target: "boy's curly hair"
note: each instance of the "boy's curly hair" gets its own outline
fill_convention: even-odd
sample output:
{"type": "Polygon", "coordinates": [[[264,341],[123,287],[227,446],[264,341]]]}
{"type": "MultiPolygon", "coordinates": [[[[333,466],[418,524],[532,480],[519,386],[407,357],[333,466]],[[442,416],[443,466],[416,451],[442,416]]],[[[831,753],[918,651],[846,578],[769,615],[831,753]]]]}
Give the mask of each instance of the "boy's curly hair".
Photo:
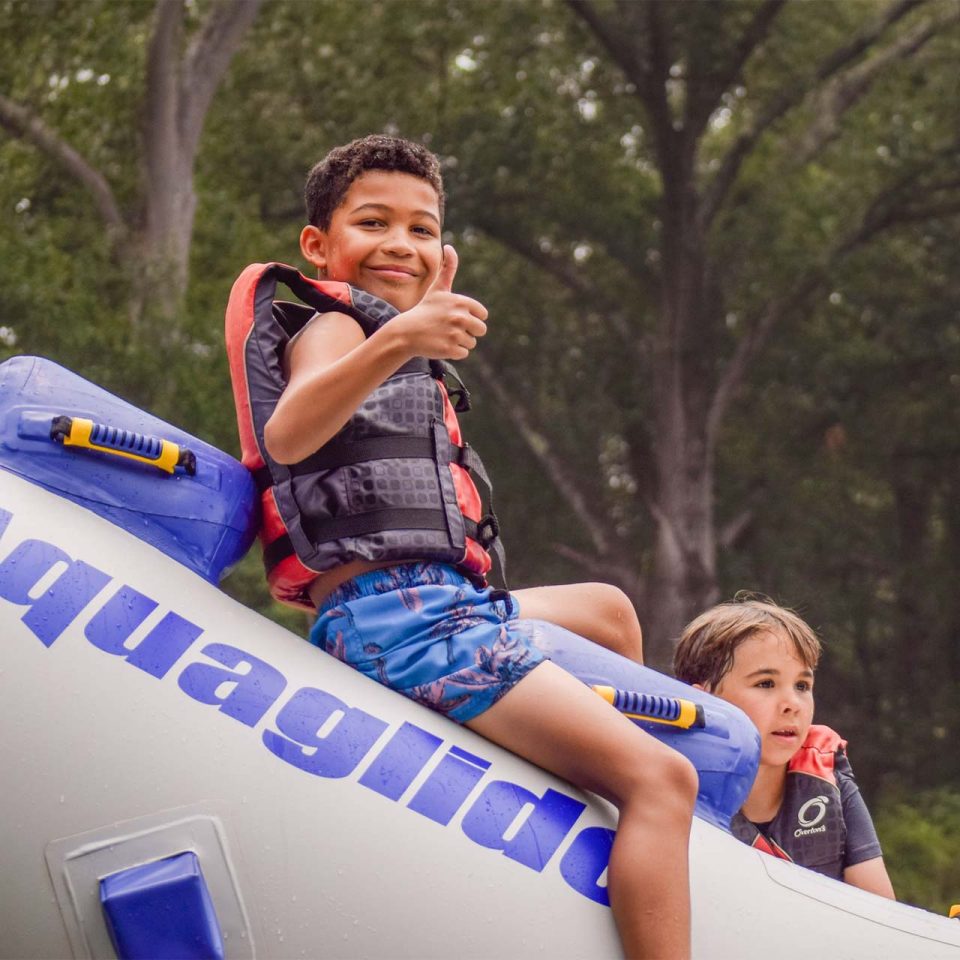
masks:
{"type": "Polygon", "coordinates": [[[804,665],[814,670],[819,662],[821,645],[812,628],[793,611],[775,604],[767,598],[751,594],[738,594],[734,601],[720,604],[706,611],[689,623],[683,632],[674,653],[674,673],[677,678],[690,684],[697,683],[709,691],[714,690],[732,667],[736,649],[744,641],[761,632],[775,632],[785,636],[793,642],[797,655],[804,665]]]}
{"type": "Polygon", "coordinates": [[[379,170],[407,173],[425,180],[437,191],[441,220],[443,216],[445,199],[439,159],[433,153],[421,144],[402,138],[383,135],[369,135],[333,149],[309,171],[305,187],[304,196],[308,222],[322,230],[329,229],[333,213],[342,202],[353,181],[366,171],[379,170]]]}

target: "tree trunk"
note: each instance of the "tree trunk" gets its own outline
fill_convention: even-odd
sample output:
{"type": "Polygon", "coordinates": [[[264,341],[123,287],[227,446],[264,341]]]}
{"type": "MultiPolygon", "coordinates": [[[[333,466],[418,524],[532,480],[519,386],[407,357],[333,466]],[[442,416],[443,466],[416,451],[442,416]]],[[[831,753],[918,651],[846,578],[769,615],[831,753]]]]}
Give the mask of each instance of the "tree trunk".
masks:
{"type": "Polygon", "coordinates": [[[180,0],[157,0],[148,50],[143,110],[142,209],[136,217],[122,211],[107,179],[88,159],[27,107],[0,94],[0,125],[51,157],[90,194],[105,225],[118,260],[127,267],[130,294],[131,350],[148,350],[163,363],[163,357],[178,341],[178,323],[189,279],[189,260],[196,206],[194,167],[203,125],[214,94],[263,0],[214,0],[204,20],[184,51],[184,3],[180,0]]]}

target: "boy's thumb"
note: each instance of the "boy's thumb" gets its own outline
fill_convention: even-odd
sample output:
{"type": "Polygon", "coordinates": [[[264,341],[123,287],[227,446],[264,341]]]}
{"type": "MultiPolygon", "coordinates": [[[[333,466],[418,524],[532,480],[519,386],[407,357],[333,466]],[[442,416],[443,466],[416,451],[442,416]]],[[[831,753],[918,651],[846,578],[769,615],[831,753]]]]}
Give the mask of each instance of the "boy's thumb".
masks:
{"type": "Polygon", "coordinates": [[[433,289],[445,292],[451,292],[454,279],[458,265],[458,256],[453,246],[448,244],[443,247],[444,256],[441,268],[433,285],[433,289]]]}

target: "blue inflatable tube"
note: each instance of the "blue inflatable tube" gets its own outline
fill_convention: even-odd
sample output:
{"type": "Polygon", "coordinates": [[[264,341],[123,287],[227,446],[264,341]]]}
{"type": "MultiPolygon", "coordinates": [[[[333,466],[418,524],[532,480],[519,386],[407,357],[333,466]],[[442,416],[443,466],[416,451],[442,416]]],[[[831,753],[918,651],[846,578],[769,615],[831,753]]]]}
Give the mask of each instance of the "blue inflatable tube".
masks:
{"type": "Polygon", "coordinates": [[[0,364],[0,466],[103,517],[215,583],[247,552],[257,532],[258,504],[251,475],[235,459],[182,430],[143,411],[49,360],[21,355],[0,364]],[[101,428],[101,447],[70,447],[52,436],[55,421],[61,418],[88,419],[101,428]],[[149,463],[149,452],[163,440],[192,454],[193,471],[178,467],[170,474],[149,463]]]}

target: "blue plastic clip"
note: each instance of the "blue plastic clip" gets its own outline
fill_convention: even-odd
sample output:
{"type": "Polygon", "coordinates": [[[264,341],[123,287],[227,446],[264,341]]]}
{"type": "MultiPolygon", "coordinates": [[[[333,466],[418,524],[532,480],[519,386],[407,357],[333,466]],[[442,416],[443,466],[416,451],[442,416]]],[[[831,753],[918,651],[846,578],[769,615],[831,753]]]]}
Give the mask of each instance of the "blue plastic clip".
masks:
{"type": "Polygon", "coordinates": [[[100,895],[107,926],[119,960],[224,960],[224,947],[213,904],[201,871],[197,856],[192,852],[184,852],[165,859],[123,870],[100,880],[100,895]]]}

